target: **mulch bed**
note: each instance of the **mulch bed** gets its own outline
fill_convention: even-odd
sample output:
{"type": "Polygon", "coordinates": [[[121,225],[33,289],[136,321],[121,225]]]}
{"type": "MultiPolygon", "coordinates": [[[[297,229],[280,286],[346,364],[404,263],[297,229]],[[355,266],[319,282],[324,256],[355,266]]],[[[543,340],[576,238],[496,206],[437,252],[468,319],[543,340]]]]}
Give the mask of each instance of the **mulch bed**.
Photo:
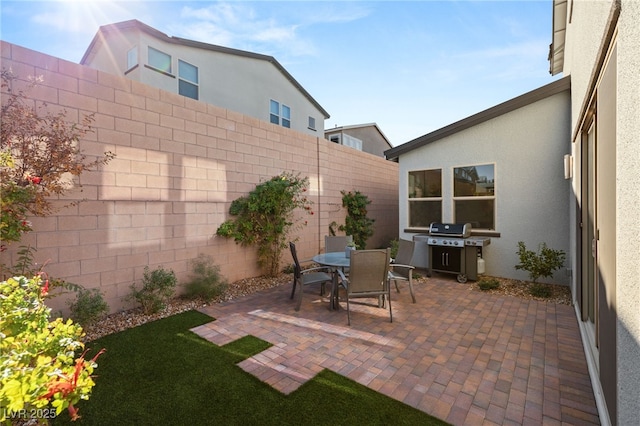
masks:
{"type": "MultiPolygon", "coordinates": [[[[290,283],[292,279],[292,274],[283,274],[277,277],[257,277],[240,280],[230,284],[226,292],[218,298],[206,303],[202,301],[189,301],[177,298],[172,300],[164,310],[151,315],[144,314],[140,308],[114,313],[101,320],[95,325],[84,327],[86,335],[85,341],[91,341],[103,336],[125,330],[142,324],[189,310],[201,308],[212,304],[235,299],[266,289],[290,283]]],[[[525,281],[495,277],[484,277],[497,279],[500,283],[499,288],[485,291],[490,293],[560,304],[572,305],[569,286],[545,284],[551,291],[551,296],[547,298],[535,297],[528,292],[532,283],[525,281]]],[[[478,286],[478,282],[470,282],[462,285],[467,285],[470,291],[483,291],[478,286]]],[[[420,282],[429,279],[425,277],[418,277],[415,282],[420,282]]]]}

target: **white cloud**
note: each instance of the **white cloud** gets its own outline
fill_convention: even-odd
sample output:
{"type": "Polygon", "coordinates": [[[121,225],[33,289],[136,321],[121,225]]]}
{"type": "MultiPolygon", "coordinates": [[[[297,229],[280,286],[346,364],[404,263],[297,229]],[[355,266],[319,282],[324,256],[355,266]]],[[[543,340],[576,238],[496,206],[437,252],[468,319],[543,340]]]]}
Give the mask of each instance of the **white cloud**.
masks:
{"type": "Polygon", "coordinates": [[[221,2],[204,7],[196,8],[188,6],[181,9],[180,22],[170,25],[171,34],[204,42],[277,56],[283,60],[290,57],[312,55],[316,53],[315,43],[312,38],[301,35],[305,30],[317,25],[350,22],[367,16],[369,12],[367,8],[346,3],[333,4],[322,2],[310,4],[303,2],[284,2],[280,3],[262,2],[250,5],[242,2],[221,2]]]}

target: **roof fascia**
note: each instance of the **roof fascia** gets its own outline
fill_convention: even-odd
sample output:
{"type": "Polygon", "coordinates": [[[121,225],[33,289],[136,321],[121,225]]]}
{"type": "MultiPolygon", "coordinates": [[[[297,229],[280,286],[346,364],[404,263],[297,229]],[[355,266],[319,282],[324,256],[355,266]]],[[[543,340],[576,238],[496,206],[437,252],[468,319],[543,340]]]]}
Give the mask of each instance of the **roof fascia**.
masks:
{"type": "Polygon", "coordinates": [[[568,7],[567,0],[553,0],[552,23],[552,42],[549,48],[549,54],[548,58],[550,65],[549,71],[551,75],[555,75],[563,71],[564,61],[566,35],[567,17],[567,9],[568,7]]]}

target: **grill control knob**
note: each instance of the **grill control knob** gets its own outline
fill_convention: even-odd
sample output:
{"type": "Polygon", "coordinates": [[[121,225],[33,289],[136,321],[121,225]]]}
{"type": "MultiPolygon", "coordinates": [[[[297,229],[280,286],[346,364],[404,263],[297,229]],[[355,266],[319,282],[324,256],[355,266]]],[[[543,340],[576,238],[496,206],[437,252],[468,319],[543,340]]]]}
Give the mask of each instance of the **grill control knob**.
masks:
{"type": "Polygon", "coordinates": [[[459,242],[458,241],[454,241],[453,244],[457,246],[459,242]]]}

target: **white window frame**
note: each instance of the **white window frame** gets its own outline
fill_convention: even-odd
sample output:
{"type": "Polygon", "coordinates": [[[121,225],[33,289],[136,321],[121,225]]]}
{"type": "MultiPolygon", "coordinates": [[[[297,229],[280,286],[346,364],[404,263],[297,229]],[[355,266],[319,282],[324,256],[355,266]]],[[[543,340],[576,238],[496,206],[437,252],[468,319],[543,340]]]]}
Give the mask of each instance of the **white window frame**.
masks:
{"type": "Polygon", "coordinates": [[[281,119],[282,123],[282,126],[287,128],[291,128],[291,109],[289,106],[282,104],[282,111],[281,109],[282,115],[281,119]]]}
{"type": "Polygon", "coordinates": [[[171,75],[172,73],[172,57],[168,54],[157,49],[151,46],[148,46],[148,55],[147,62],[149,67],[160,72],[171,75]],[[165,65],[164,68],[160,63],[153,64],[151,60],[162,56],[168,58],[168,70],[165,65]],[[152,55],[152,51],[157,53],[158,56],[152,55]]]}
{"type": "Polygon", "coordinates": [[[287,128],[291,128],[291,108],[288,106],[277,101],[273,99],[270,99],[269,112],[269,120],[272,124],[281,125],[287,128]]]}
{"type": "Polygon", "coordinates": [[[198,67],[184,60],[178,59],[178,93],[184,96],[197,100],[199,99],[199,71],[198,67]],[[181,64],[184,64],[195,69],[196,75],[196,80],[194,81],[182,75],[181,71],[181,64]],[[181,92],[180,87],[181,81],[188,85],[195,87],[196,93],[195,97],[190,96],[181,92]]]}
{"type": "Polygon", "coordinates": [[[435,214],[434,222],[441,222],[443,213],[443,199],[442,195],[443,191],[443,168],[430,168],[428,169],[423,169],[409,170],[407,173],[407,222],[409,227],[412,228],[428,229],[430,223],[427,223],[415,225],[414,222],[412,224],[411,207],[412,203],[428,202],[435,203],[439,203],[440,208],[439,215],[435,214]],[[429,171],[437,171],[440,175],[440,196],[429,195],[423,196],[423,194],[417,194],[413,196],[410,192],[411,186],[411,174],[418,172],[426,172],[429,171]]]}
{"type": "MultiPolygon", "coordinates": [[[[472,223],[472,229],[491,230],[496,230],[496,225],[497,209],[495,185],[496,183],[496,163],[481,163],[462,166],[456,166],[452,168],[452,191],[453,217],[455,223],[468,222],[472,223]],[[491,166],[493,174],[492,179],[487,179],[485,186],[490,187],[490,191],[491,195],[456,195],[456,169],[465,169],[490,166],[491,166]],[[493,202],[491,224],[493,226],[487,227],[476,225],[477,221],[469,220],[469,217],[459,218],[457,212],[457,202],[468,201],[486,201],[489,200],[493,202]]],[[[480,180],[473,182],[476,186],[483,181],[480,180]]]]}
{"type": "Polygon", "coordinates": [[[137,46],[134,46],[134,47],[128,50],[127,53],[127,66],[126,70],[128,71],[134,68],[138,65],[138,50],[137,46]]]}

